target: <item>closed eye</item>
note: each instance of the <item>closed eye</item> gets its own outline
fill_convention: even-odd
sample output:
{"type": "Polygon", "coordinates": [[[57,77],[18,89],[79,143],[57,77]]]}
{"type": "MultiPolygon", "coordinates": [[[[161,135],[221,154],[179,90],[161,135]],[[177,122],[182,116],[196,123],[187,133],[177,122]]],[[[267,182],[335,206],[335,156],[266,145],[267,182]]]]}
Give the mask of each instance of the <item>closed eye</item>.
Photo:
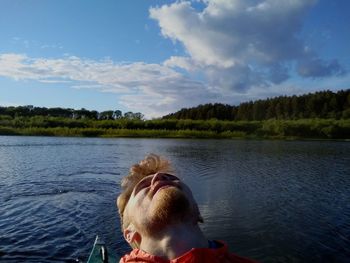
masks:
{"type": "Polygon", "coordinates": [[[180,181],[180,179],[174,175],[166,173],[165,175],[166,175],[168,180],[175,181],[177,180],[180,181]]]}
{"type": "MultiPolygon", "coordinates": [[[[152,180],[154,176],[155,175],[150,175],[144,178],[136,184],[133,191],[133,195],[136,196],[138,192],[142,191],[141,190],[151,186],[152,180]]],[[[162,174],[166,177],[166,180],[173,181],[180,181],[180,179],[174,175],[166,173],[162,174]]]]}
{"type": "Polygon", "coordinates": [[[134,191],[133,195],[136,196],[137,193],[141,191],[141,190],[150,186],[151,185],[152,177],[153,176],[149,176],[144,178],[134,187],[133,193],[134,191]]]}

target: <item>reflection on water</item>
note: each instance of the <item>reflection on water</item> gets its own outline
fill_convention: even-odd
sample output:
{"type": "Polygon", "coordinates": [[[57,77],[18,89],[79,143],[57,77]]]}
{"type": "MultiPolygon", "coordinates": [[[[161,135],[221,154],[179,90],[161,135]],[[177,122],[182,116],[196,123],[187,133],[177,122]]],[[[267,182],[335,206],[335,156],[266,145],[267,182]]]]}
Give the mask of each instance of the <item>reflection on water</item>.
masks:
{"type": "Polygon", "coordinates": [[[118,183],[130,166],[151,152],[162,154],[172,160],[177,171],[192,189],[206,223],[201,226],[208,238],[226,240],[233,252],[267,262],[303,262],[307,261],[346,262],[350,255],[350,187],[350,144],[345,142],[316,142],[207,140],[59,138],[33,137],[2,137],[0,139],[0,261],[21,262],[63,262],[78,258],[86,260],[95,235],[100,234],[109,246],[120,254],[129,250],[121,235],[114,202],[119,190],[118,183]]]}

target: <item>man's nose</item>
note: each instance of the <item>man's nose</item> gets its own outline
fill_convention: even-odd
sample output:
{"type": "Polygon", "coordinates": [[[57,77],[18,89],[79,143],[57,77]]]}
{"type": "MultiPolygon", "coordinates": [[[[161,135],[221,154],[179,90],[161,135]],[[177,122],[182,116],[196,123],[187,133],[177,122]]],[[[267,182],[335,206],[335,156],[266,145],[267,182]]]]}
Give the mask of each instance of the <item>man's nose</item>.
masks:
{"type": "Polygon", "coordinates": [[[151,183],[151,185],[152,185],[158,181],[165,181],[169,179],[166,173],[158,172],[153,176],[151,183]]]}

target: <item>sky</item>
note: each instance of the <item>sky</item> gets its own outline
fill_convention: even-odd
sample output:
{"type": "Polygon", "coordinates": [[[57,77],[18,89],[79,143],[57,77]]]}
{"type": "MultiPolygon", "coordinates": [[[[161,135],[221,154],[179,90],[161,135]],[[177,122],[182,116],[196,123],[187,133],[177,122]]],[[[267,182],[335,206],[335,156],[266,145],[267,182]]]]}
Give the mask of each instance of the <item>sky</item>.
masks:
{"type": "Polygon", "coordinates": [[[208,103],[223,103],[233,105],[248,101],[284,95],[297,95],[324,90],[336,91],[350,88],[350,15],[350,0],[204,0],[182,1],[140,0],[0,0],[0,106],[34,105],[40,107],[56,107],[102,111],[113,110],[140,112],[148,119],[155,118],[186,108],[208,103]]]}

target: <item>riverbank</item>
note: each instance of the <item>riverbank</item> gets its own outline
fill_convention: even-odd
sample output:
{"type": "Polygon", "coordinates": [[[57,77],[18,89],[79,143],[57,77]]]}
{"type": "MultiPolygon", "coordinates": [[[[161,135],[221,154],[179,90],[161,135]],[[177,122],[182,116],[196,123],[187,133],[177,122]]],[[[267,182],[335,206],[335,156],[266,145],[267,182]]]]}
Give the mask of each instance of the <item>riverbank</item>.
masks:
{"type": "Polygon", "coordinates": [[[187,120],[148,120],[144,121],[138,120],[105,120],[101,121],[86,119],[81,119],[77,120],[64,118],[50,117],[34,117],[30,118],[19,117],[15,118],[0,118],[0,135],[55,136],[86,137],[131,137],[154,138],[214,138],[218,139],[222,138],[226,139],[235,138],[252,139],[333,139],[350,139],[350,120],[320,119],[280,120],[251,121],[187,120]]]}

